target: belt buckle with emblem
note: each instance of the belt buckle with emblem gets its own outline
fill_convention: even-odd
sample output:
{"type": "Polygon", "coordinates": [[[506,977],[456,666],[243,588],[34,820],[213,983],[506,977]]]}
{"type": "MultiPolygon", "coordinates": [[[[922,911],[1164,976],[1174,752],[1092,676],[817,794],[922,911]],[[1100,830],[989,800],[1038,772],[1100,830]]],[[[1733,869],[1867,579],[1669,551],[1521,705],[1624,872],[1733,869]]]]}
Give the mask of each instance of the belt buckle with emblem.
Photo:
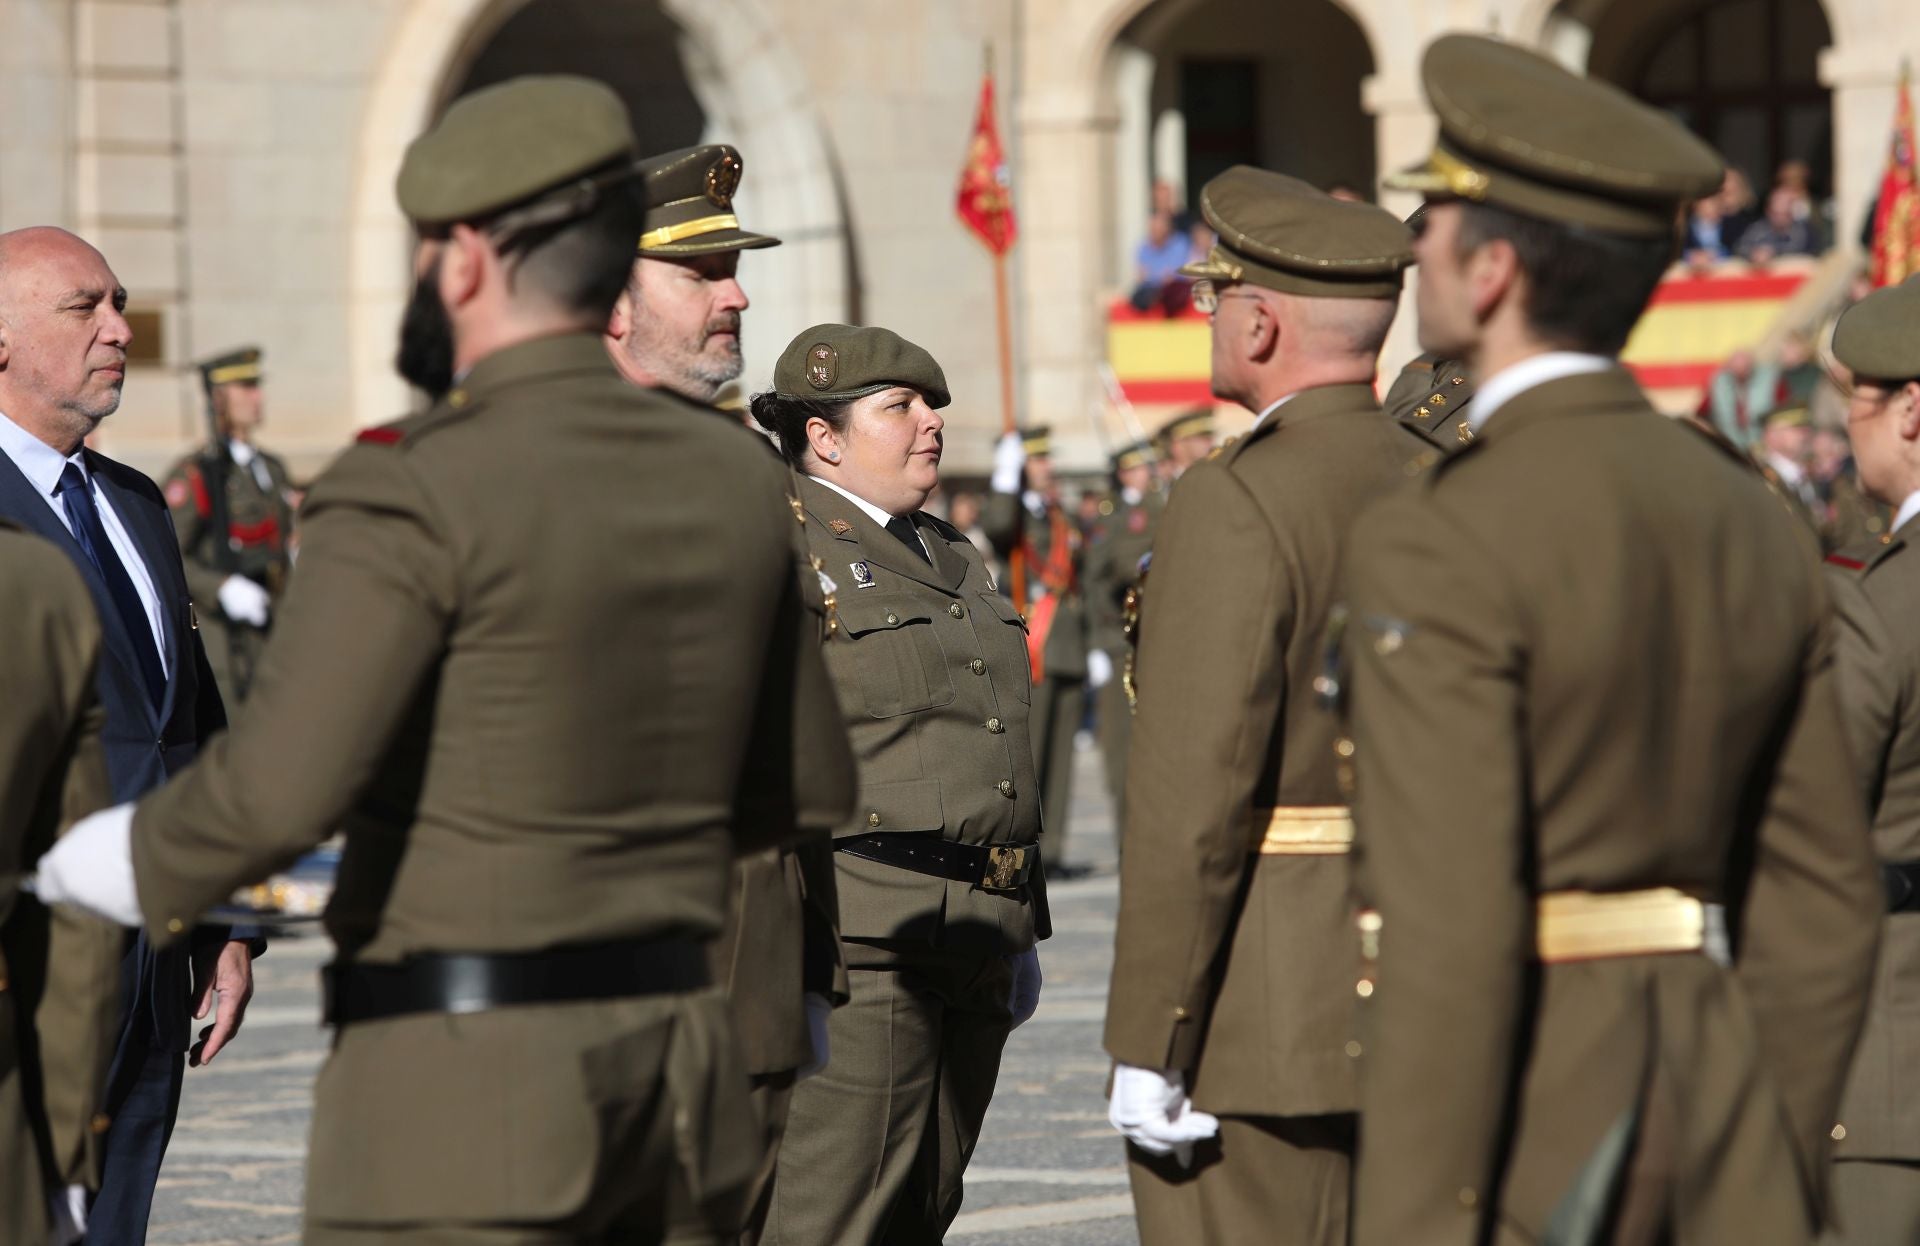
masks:
{"type": "Polygon", "coordinates": [[[1003,846],[989,846],[987,850],[988,870],[981,883],[982,889],[1003,891],[1017,888],[1021,872],[1025,866],[1027,850],[1021,847],[1003,846]]]}

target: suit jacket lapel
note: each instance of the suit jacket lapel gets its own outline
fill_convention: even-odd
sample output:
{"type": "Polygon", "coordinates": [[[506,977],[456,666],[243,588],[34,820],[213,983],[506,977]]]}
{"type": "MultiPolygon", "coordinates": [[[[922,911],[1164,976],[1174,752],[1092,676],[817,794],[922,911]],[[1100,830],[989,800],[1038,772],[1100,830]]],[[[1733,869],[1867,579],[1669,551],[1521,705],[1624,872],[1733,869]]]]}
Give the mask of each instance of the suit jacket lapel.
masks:
{"type": "Polygon", "coordinates": [[[90,465],[101,488],[109,497],[117,516],[134,544],[152,585],[160,618],[168,678],[158,718],[162,724],[170,721],[177,688],[180,682],[184,646],[181,642],[181,621],[175,609],[176,593],[169,560],[177,560],[180,555],[169,530],[156,532],[152,502],[120,486],[110,471],[103,471],[90,453],[90,465]]]}
{"type": "Polygon", "coordinates": [[[964,581],[968,565],[963,555],[953,548],[948,538],[934,527],[925,512],[916,512],[915,520],[916,528],[932,555],[932,567],[935,577],[934,583],[950,592],[957,592],[964,581]]]}
{"type": "Polygon", "coordinates": [[[132,649],[132,641],[117,610],[113,606],[105,583],[80,545],[42,499],[11,458],[0,453],[0,512],[60,547],[88,585],[103,632],[109,657],[143,693],[139,700],[151,710],[151,699],[144,695],[146,683],[132,649]]]}

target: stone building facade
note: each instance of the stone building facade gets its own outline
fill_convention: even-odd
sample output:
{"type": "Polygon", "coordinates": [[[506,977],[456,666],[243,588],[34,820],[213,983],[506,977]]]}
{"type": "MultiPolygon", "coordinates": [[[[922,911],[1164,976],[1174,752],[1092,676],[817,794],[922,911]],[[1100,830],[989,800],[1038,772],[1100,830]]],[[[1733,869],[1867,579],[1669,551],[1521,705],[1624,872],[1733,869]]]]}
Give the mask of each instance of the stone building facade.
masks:
{"type": "MultiPolygon", "coordinates": [[[[1770,161],[1805,158],[1834,199],[1839,241],[1851,239],[1881,174],[1902,57],[1920,62],[1920,16],[1906,0],[449,0],[0,0],[0,228],[61,223],[100,244],[131,292],[141,339],[124,406],[101,434],[110,451],[155,470],[198,435],[201,413],[187,362],[243,340],[268,349],[270,443],[310,471],[360,427],[404,413],[413,401],[389,365],[407,287],[409,234],[391,199],[403,145],[460,91],[519,71],[570,70],[607,78],[627,97],[650,147],[726,139],[746,154],[742,217],[788,245],[746,257],[748,384],[764,383],[780,345],[809,322],[844,319],[887,324],[931,348],[953,380],[949,465],[978,470],[999,420],[992,266],[953,215],[953,194],[988,49],[995,60],[1021,232],[1011,267],[1018,406],[1023,418],[1052,423],[1069,464],[1092,466],[1116,430],[1099,373],[1108,302],[1125,287],[1152,179],[1180,184],[1227,160],[1248,159],[1318,181],[1363,184],[1422,155],[1433,128],[1417,87],[1420,49],[1444,30],[1496,31],[1677,108],[1764,182],[1770,161]]],[[[1386,362],[1393,368],[1412,347],[1403,325],[1386,362]]]]}

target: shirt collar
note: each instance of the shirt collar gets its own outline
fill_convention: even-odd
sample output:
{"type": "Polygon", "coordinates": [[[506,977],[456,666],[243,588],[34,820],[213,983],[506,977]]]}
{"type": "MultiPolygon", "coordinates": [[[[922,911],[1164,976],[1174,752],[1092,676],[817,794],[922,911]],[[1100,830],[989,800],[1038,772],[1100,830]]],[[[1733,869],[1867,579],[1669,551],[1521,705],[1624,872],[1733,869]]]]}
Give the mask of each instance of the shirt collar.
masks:
{"type": "Polygon", "coordinates": [[[1890,532],[1897,532],[1910,520],[1920,515],[1920,491],[1916,491],[1907,497],[1897,512],[1893,523],[1890,532]]]}
{"type": "Polygon", "coordinates": [[[257,455],[257,450],[248,443],[237,439],[230,439],[227,444],[230,453],[235,463],[244,468],[250,466],[257,455]]]}
{"type": "Polygon", "coordinates": [[[1258,413],[1253,423],[1251,431],[1261,426],[1267,418],[1271,414],[1292,399],[1296,394],[1289,393],[1276,400],[1258,413]]]}
{"type": "Polygon", "coordinates": [[[4,452],[43,497],[50,497],[55,494],[63,472],[69,462],[78,466],[84,477],[90,478],[84,458],[84,447],[77,449],[72,456],[63,456],[55,449],[21,427],[4,414],[0,412],[0,452],[4,452]]]}
{"type": "Polygon", "coordinates": [[[1124,487],[1121,492],[1121,496],[1124,503],[1129,506],[1140,506],[1144,500],[1144,493],[1140,490],[1129,487],[1124,487]]]}
{"type": "Polygon", "coordinates": [[[1803,466],[1796,461],[1769,453],[1766,457],[1767,463],[1772,467],[1785,483],[1796,487],[1800,485],[1806,474],[1803,466]]]}
{"type": "Polygon", "coordinates": [[[1577,375],[1606,371],[1616,366],[1616,360],[1602,355],[1565,351],[1552,351],[1529,357],[1502,370],[1486,380],[1479,386],[1469,407],[1468,422],[1475,432],[1479,432],[1500,407],[1527,391],[1549,382],[1577,375]]]}
{"type": "Polygon", "coordinates": [[[809,478],[843,496],[852,502],[876,523],[883,527],[893,518],[888,512],[851,492],[833,481],[810,474],[809,478]]]}

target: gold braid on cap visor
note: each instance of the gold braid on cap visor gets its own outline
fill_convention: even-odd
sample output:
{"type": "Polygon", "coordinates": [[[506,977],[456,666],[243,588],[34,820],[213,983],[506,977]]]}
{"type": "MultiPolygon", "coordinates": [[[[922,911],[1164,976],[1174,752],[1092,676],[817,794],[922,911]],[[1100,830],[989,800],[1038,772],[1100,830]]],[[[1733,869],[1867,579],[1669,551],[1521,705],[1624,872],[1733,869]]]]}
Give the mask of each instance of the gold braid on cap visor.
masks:
{"type": "Polygon", "coordinates": [[[737,215],[729,213],[712,215],[676,224],[664,226],[643,233],[639,240],[639,249],[643,250],[668,245],[687,238],[726,229],[739,229],[737,215]]]}

